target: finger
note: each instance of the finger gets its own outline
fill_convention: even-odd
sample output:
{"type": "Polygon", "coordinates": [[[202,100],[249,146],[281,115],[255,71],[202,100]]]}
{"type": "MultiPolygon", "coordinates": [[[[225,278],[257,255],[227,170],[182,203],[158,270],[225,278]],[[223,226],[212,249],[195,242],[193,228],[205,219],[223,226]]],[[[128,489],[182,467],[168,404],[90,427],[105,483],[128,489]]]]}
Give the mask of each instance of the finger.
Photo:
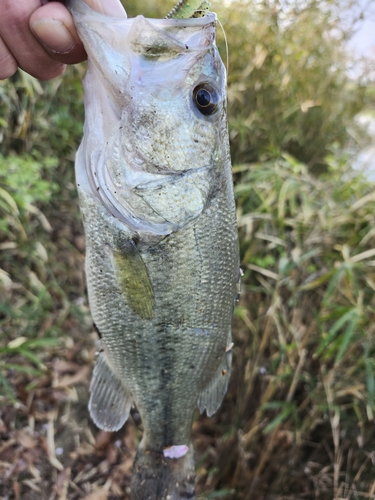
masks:
{"type": "MultiPolygon", "coordinates": [[[[51,2],[46,5],[36,10],[32,15],[30,19],[30,28],[34,34],[43,44],[48,51],[50,51],[53,58],[66,64],[73,64],[82,61],[87,57],[81,42],[76,31],[73,19],[69,11],[61,3],[55,2],[51,2]]],[[[127,17],[124,8],[119,0],[86,0],[86,4],[94,10],[115,17],[127,17]]]]}
{"type": "Polygon", "coordinates": [[[1,0],[1,16],[0,35],[11,54],[21,68],[33,76],[45,80],[47,80],[59,75],[64,71],[64,66],[61,62],[54,60],[51,56],[34,37],[29,28],[29,17],[40,5],[40,0],[1,0]]]}
{"type": "Polygon", "coordinates": [[[18,66],[17,62],[11,54],[4,42],[0,37],[0,80],[7,78],[13,75],[17,70],[18,66]]]}
{"type": "Polygon", "coordinates": [[[55,59],[66,64],[72,64],[80,62],[87,58],[84,48],[79,38],[71,15],[65,6],[57,2],[51,2],[42,7],[38,8],[30,17],[30,29],[51,55],[55,59]]]}

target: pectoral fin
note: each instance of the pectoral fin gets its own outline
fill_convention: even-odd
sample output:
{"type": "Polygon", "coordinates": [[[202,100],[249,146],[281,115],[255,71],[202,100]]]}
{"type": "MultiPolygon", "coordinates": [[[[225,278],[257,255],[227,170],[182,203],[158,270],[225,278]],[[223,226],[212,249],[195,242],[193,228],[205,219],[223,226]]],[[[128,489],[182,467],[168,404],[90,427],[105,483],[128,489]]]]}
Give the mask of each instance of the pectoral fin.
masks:
{"type": "Polygon", "coordinates": [[[104,351],[99,356],[93,372],[93,376],[90,387],[91,396],[89,402],[89,408],[90,414],[95,424],[101,429],[112,432],[120,429],[127,420],[133,400],[132,397],[120,380],[115,376],[107,362],[104,351]]]}
{"type": "Polygon", "coordinates": [[[153,316],[154,302],[154,296],[147,269],[135,244],[131,239],[123,247],[121,251],[113,250],[113,263],[115,271],[115,275],[120,289],[124,297],[126,304],[139,316],[144,319],[149,319],[153,316]]]}
{"type": "Polygon", "coordinates": [[[229,342],[227,351],[223,355],[221,362],[213,378],[212,379],[200,395],[198,399],[198,406],[201,413],[203,413],[205,409],[207,416],[213,415],[217,410],[221,404],[227,389],[231,372],[232,358],[232,344],[229,342]]]}

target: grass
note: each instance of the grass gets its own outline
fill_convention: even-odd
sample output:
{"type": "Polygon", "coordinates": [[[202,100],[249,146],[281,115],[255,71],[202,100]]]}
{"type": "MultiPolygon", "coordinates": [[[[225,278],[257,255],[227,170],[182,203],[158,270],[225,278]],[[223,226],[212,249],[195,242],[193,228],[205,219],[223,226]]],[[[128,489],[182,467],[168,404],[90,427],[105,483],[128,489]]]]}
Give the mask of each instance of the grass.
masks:
{"type": "MultiPolygon", "coordinates": [[[[323,498],[329,494],[336,498],[360,498],[360,492],[371,496],[374,492],[373,475],[364,480],[372,465],[365,453],[372,453],[373,442],[375,340],[374,335],[375,233],[373,229],[375,202],[372,185],[360,173],[351,171],[349,159],[333,155],[327,159],[329,173],[318,179],[308,174],[306,167],[285,154],[280,160],[257,164],[236,166],[233,171],[242,175],[235,188],[238,204],[242,262],[245,273],[241,303],[236,312],[238,329],[236,365],[239,371],[234,382],[232,400],[236,400],[238,455],[245,457],[235,465],[235,476],[242,479],[251,493],[243,498],[255,498],[259,481],[270,485],[270,492],[303,495],[307,484],[311,490],[311,498],[323,498]],[[329,485],[320,493],[322,486],[312,473],[300,472],[305,477],[290,486],[291,474],[279,474],[275,480],[273,463],[280,454],[280,448],[294,450],[294,457],[288,455],[294,468],[299,460],[306,470],[317,448],[321,448],[315,467],[321,469],[328,468],[329,485]],[[364,458],[362,463],[348,460],[353,453],[364,458]]],[[[295,480],[300,474],[293,470],[295,480]]]]}
{"type": "Polygon", "coordinates": [[[68,229],[64,220],[67,211],[66,206],[75,195],[73,167],[74,149],[79,139],[81,127],[71,123],[68,113],[78,112],[82,118],[83,106],[69,105],[69,99],[78,102],[82,94],[77,77],[79,69],[68,72],[65,80],[59,79],[52,83],[42,85],[21,71],[10,81],[3,81],[0,85],[0,133],[3,139],[0,145],[0,329],[0,392],[14,400],[16,396],[10,381],[15,378],[17,373],[27,373],[32,377],[37,377],[45,368],[43,360],[50,357],[51,349],[61,345],[59,337],[66,334],[66,325],[73,317],[80,321],[82,315],[74,300],[84,296],[83,275],[78,288],[76,279],[71,279],[71,285],[66,288],[66,268],[69,257],[60,258],[68,246],[71,257],[76,252],[75,260],[83,252],[73,248],[74,234],[81,234],[77,200],[69,209],[68,229]],[[71,133],[67,137],[68,126],[71,133]],[[71,210],[75,206],[75,214],[71,210]]]}

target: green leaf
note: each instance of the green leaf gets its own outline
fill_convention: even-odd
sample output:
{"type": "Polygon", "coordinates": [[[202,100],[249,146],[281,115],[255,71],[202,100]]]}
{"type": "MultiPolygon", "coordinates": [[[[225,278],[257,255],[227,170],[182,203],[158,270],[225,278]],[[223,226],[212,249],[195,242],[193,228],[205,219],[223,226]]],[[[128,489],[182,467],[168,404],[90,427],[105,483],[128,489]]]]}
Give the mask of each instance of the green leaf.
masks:
{"type": "Polygon", "coordinates": [[[11,401],[16,402],[16,397],[14,392],[8,381],[3,375],[0,371],[0,386],[2,385],[5,391],[5,393],[11,401]]]}
{"type": "Polygon", "coordinates": [[[267,425],[263,431],[264,434],[268,434],[270,432],[276,427],[283,422],[291,415],[294,408],[288,406],[278,415],[267,425]]]}
{"type": "MultiPolygon", "coordinates": [[[[354,327],[358,320],[358,312],[356,308],[352,308],[344,314],[337,320],[334,323],[328,332],[329,333],[322,338],[316,352],[316,356],[320,356],[327,347],[335,338],[337,334],[347,322],[350,326],[354,321],[354,327]]],[[[351,325],[348,330],[351,331],[351,325]]],[[[347,331],[348,329],[344,330],[347,331]]],[[[341,354],[341,347],[340,352],[341,354]]]]}
{"type": "Polygon", "coordinates": [[[43,374],[43,371],[37,370],[31,367],[12,363],[3,363],[5,364],[0,364],[0,369],[3,370],[8,370],[6,369],[12,370],[17,372],[35,376],[39,376],[43,374]]]}
{"type": "Polygon", "coordinates": [[[224,498],[228,496],[229,495],[234,495],[236,492],[236,490],[232,489],[223,489],[218,491],[209,493],[205,495],[204,493],[202,497],[200,498],[204,499],[211,500],[211,499],[224,498]]]}
{"type": "Polygon", "coordinates": [[[341,337],[341,340],[338,352],[335,359],[335,364],[339,363],[348,347],[352,338],[359,321],[359,317],[358,312],[357,314],[353,314],[351,318],[348,322],[347,328],[346,328],[341,337]]]}

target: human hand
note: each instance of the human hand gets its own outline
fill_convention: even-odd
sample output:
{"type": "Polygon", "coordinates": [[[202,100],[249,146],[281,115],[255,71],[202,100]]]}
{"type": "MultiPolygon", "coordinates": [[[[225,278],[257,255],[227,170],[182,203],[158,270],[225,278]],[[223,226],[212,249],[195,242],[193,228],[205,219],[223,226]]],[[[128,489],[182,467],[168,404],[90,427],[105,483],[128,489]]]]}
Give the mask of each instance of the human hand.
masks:
{"type": "MultiPolygon", "coordinates": [[[[47,3],[47,0],[0,0],[0,80],[7,78],[14,74],[19,67],[31,75],[42,80],[49,80],[63,73],[66,64],[73,64],[86,60],[86,54],[77,34],[72,17],[63,2],[55,1],[47,3]]],[[[84,0],[92,9],[110,15],[118,17],[126,17],[125,12],[119,0],[84,0]]]]}

